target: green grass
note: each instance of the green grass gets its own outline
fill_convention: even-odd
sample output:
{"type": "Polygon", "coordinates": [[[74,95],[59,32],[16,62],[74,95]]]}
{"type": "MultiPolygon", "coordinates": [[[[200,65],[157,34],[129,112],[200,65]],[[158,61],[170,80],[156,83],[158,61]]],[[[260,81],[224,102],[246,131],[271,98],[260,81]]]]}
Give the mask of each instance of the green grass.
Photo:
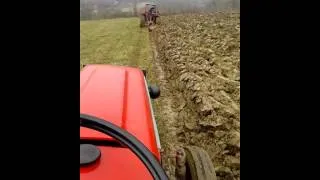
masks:
{"type": "Polygon", "coordinates": [[[114,19],[91,21],[80,21],[80,67],[84,64],[109,64],[131,66],[149,69],[151,66],[152,54],[149,44],[149,36],[146,28],[142,29],[139,26],[139,18],[120,18],[118,19],[114,19]]]}

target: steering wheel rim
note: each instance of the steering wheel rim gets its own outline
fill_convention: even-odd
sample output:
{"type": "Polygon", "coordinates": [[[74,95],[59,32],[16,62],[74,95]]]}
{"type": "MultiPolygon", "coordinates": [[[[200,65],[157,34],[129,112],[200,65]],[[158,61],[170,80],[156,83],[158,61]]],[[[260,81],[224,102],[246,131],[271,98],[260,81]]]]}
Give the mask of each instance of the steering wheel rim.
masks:
{"type": "Polygon", "coordinates": [[[110,122],[107,121],[99,118],[84,114],[80,114],[80,126],[95,130],[105,134],[117,140],[121,143],[127,147],[141,160],[155,180],[168,180],[168,178],[165,172],[158,161],[157,160],[154,156],[148,149],[147,147],[131,134],[127,131],[110,122]]]}

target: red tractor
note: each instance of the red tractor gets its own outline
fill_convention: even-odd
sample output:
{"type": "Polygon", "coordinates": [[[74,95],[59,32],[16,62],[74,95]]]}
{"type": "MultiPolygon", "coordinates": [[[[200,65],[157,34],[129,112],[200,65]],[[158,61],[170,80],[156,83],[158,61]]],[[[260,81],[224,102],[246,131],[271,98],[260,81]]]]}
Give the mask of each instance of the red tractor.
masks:
{"type": "MultiPolygon", "coordinates": [[[[80,180],[147,180],[155,179],[158,180],[167,180],[168,178],[161,165],[160,142],[156,122],[154,118],[151,104],[151,100],[160,97],[160,89],[156,86],[148,85],[146,79],[146,72],[136,68],[105,65],[87,65],[80,72],[80,180]]],[[[176,174],[177,179],[192,180],[215,180],[216,176],[212,163],[207,153],[200,148],[191,146],[178,150],[176,156],[177,161],[176,174]]]]}

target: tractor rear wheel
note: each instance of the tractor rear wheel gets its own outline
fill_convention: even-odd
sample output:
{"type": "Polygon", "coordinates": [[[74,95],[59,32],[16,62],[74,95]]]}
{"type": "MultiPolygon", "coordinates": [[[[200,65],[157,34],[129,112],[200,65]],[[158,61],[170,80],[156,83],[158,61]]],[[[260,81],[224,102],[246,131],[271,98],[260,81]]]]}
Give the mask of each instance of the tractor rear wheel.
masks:
{"type": "Polygon", "coordinates": [[[141,29],[142,27],[146,27],[145,26],[146,21],[145,23],[145,17],[142,15],[140,15],[140,25],[141,29]]]}
{"type": "Polygon", "coordinates": [[[185,149],[186,159],[186,180],[217,180],[217,179],[214,167],[210,158],[207,152],[201,148],[200,147],[192,146],[188,146],[183,149],[185,149]]]}

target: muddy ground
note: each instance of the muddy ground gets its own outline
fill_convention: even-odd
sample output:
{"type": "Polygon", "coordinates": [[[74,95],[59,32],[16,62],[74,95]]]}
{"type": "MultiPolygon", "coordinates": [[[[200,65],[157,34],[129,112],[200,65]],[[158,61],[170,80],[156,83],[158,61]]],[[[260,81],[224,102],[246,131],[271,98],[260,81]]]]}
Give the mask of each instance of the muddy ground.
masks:
{"type": "Polygon", "coordinates": [[[154,66],[158,81],[162,90],[161,98],[155,101],[155,112],[158,123],[162,145],[164,150],[163,155],[163,163],[167,172],[172,179],[174,179],[174,153],[178,146],[191,145],[196,145],[205,149],[209,154],[214,164],[216,171],[219,180],[240,180],[240,58],[240,13],[215,13],[213,14],[201,14],[180,15],[161,17],[160,23],[151,33],[151,39],[154,50],[154,66]]]}

